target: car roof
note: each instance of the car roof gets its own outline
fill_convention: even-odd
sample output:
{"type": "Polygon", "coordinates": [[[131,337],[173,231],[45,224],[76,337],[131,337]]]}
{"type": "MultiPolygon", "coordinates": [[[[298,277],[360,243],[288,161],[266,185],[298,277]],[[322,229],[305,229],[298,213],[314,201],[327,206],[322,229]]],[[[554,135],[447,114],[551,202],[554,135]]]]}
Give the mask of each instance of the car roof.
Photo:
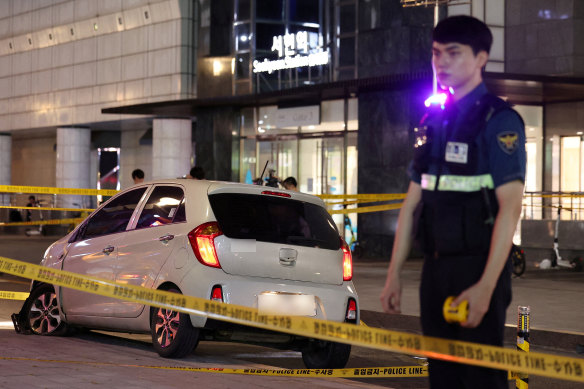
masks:
{"type": "Polygon", "coordinates": [[[284,193],[289,194],[291,199],[312,203],[325,208],[325,203],[319,197],[312,195],[295,191],[291,191],[284,189],[255,185],[232,182],[207,180],[201,180],[180,178],[174,179],[163,179],[148,181],[134,186],[138,187],[147,185],[176,184],[184,186],[187,191],[195,191],[206,190],[207,194],[230,193],[256,194],[259,195],[268,192],[284,193]]]}

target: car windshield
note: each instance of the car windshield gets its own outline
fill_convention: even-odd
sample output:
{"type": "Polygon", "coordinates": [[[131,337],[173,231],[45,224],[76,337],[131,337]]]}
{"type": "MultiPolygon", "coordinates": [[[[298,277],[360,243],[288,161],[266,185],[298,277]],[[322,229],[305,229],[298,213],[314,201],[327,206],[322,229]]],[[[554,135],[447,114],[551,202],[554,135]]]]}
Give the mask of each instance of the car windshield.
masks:
{"type": "Polygon", "coordinates": [[[221,229],[227,237],[238,239],[253,239],[265,242],[279,243],[336,250],[340,248],[339,234],[335,224],[331,217],[324,208],[314,204],[290,199],[266,195],[258,195],[231,193],[212,194],[209,197],[212,208],[221,229]]]}

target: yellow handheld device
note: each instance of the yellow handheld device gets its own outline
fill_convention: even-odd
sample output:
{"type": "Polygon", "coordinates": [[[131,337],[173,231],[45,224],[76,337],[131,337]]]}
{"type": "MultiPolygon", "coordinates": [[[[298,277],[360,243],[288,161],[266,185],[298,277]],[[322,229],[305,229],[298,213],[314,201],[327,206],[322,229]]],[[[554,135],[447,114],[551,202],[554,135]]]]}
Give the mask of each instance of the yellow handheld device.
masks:
{"type": "Polygon", "coordinates": [[[468,308],[469,306],[468,301],[464,300],[459,305],[455,306],[450,305],[454,299],[454,296],[450,296],[445,300],[443,308],[443,315],[447,323],[460,323],[464,321],[468,318],[469,309],[468,308]]]}

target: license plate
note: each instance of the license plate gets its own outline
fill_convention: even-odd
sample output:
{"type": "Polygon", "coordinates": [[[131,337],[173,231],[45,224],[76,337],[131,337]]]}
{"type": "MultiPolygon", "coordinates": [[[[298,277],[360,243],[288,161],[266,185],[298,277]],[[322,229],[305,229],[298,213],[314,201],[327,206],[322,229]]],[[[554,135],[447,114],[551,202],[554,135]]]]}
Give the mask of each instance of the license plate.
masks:
{"type": "Polygon", "coordinates": [[[316,316],[316,307],[314,295],[294,294],[263,293],[263,294],[258,295],[258,310],[263,314],[282,314],[300,316],[316,316]]]}

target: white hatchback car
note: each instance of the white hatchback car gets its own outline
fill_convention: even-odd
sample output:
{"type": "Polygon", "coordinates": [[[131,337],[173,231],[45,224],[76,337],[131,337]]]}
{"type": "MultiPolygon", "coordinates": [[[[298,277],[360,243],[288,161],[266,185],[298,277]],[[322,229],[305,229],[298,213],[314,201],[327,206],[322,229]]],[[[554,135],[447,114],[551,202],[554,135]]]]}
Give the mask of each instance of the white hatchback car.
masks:
{"type": "MultiPolygon", "coordinates": [[[[73,231],[48,247],[41,265],[132,285],[136,285],[257,308],[261,311],[301,315],[340,322],[359,323],[358,297],[352,282],[352,260],[349,248],[340,237],[336,226],[321,200],[315,196],[268,187],[221,182],[177,179],[152,182],[134,186],[118,194],[101,206],[73,231]]],[[[266,331],[172,311],[46,284],[34,281],[31,287],[31,294],[16,320],[29,332],[42,335],[60,335],[72,327],[151,333],[154,347],[162,357],[181,357],[191,352],[200,340],[242,341],[301,351],[306,366],[310,368],[340,368],[346,366],[351,346],[266,331]]]]}

